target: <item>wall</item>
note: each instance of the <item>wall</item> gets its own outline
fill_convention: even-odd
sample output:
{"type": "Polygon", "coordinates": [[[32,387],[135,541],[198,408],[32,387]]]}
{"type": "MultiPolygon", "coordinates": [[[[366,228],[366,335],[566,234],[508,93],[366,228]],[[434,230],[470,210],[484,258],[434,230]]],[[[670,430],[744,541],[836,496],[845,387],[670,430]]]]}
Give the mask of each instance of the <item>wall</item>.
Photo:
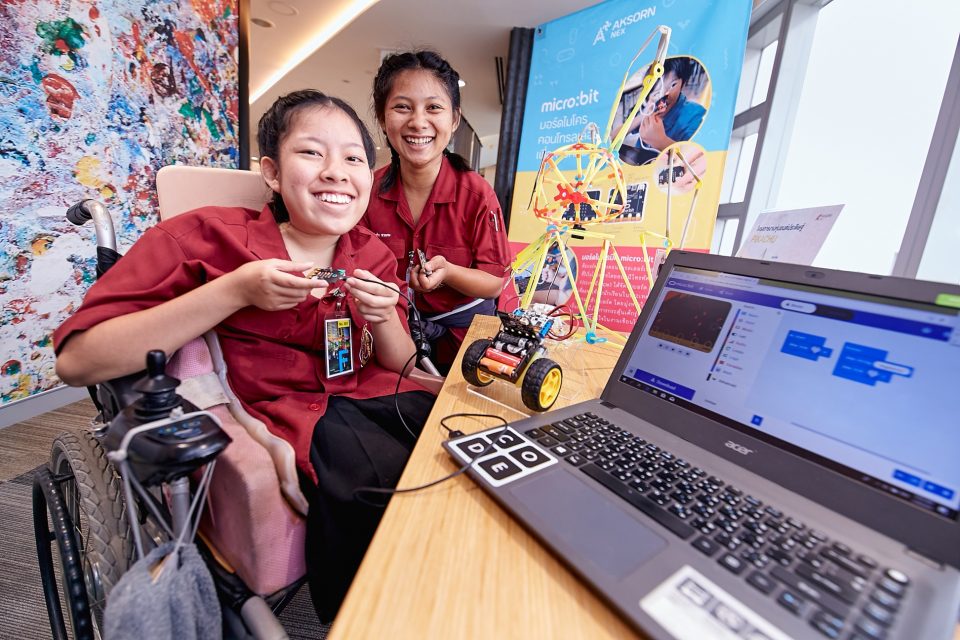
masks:
{"type": "Polygon", "coordinates": [[[51,332],[76,308],[95,276],[93,229],[74,227],[63,218],[67,206],[90,197],[103,202],[112,214],[121,252],[156,221],[154,175],[161,166],[174,163],[230,167],[238,166],[238,33],[237,0],[5,0],[0,7],[0,241],[0,407],[56,387],[51,332]]]}

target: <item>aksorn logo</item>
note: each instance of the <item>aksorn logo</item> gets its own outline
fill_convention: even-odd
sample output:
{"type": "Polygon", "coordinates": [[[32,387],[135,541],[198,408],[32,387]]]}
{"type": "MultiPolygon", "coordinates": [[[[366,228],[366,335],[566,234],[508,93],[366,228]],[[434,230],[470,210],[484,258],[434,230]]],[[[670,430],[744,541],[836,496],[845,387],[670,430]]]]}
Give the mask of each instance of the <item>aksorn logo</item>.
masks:
{"type": "Polygon", "coordinates": [[[627,26],[646,19],[655,16],[656,10],[656,6],[651,6],[647,8],[642,9],[612,22],[608,20],[599,28],[592,44],[594,46],[599,42],[604,42],[608,38],[615,38],[625,34],[627,26]]]}

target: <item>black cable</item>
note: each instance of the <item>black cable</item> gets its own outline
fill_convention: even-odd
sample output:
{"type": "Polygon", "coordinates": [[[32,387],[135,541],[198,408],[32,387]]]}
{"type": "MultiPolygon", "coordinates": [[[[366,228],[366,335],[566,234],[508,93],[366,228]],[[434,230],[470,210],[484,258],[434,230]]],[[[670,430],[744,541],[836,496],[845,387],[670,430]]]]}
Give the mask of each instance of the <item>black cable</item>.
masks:
{"type": "MultiPolygon", "coordinates": [[[[422,341],[423,331],[423,326],[419,312],[417,309],[413,299],[408,290],[408,295],[404,295],[398,288],[388,283],[364,278],[356,278],[356,276],[350,276],[362,281],[381,285],[390,289],[396,292],[408,302],[409,307],[413,312],[413,314],[418,326],[418,330],[422,341]]],[[[415,340],[415,347],[418,353],[420,352],[420,346],[415,340]]]]}
{"type": "Polygon", "coordinates": [[[499,436],[506,431],[509,425],[507,421],[501,417],[493,414],[467,413],[450,414],[442,419],[440,423],[451,435],[460,431],[452,430],[445,424],[446,420],[457,417],[487,417],[499,420],[503,425],[503,429],[490,436],[490,441],[483,451],[455,471],[440,478],[418,486],[392,489],[375,487],[359,487],[352,492],[355,499],[370,506],[384,508],[387,503],[379,504],[363,498],[362,494],[369,493],[390,496],[399,493],[410,493],[432,487],[465,473],[477,460],[486,455],[492,450],[499,436]]]}
{"type": "Polygon", "coordinates": [[[401,383],[407,368],[418,354],[415,348],[414,352],[404,365],[399,374],[394,396],[394,403],[397,414],[403,426],[412,437],[415,443],[418,439],[418,435],[414,433],[412,429],[408,426],[399,407],[399,395],[401,383]]]}
{"type": "Polygon", "coordinates": [[[395,286],[389,283],[384,282],[376,280],[361,278],[354,276],[349,276],[361,281],[362,281],[381,285],[398,293],[402,297],[406,298],[400,290],[395,286]]]}
{"type": "MultiPolygon", "coordinates": [[[[384,508],[387,504],[378,504],[361,498],[362,493],[371,493],[389,496],[398,493],[406,493],[418,491],[434,486],[462,474],[468,470],[476,460],[490,452],[494,446],[497,437],[507,429],[508,422],[501,417],[493,414],[467,413],[450,414],[442,419],[439,423],[447,430],[451,437],[458,437],[463,434],[458,430],[452,430],[446,425],[445,420],[457,417],[490,417],[498,420],[504,425],[503,429],[494,436],[482,452],[462,466],[458,470],[436,480],[415,487],[387,489],[375,487],[359,487],[353,491],[354,498],[371,506],[384,508]]],[[[403,375],[410,363],[419,353],[419,345],[415,344],[415,352],[407,361],[399,373],[394,396],[395,408],[402,424],[415,441],[419,438],[407,424],[399,408],[399,391],[403,375]]],[[[407,297],[396,287],[388,283],[370,279],[356,278],[362,281],[382,285],[396,292],[407,300],[413,310],[422,339],[422,325],[419,313],[413,301],[407,297]]]]}
{"type": "MultiPolygon", "coordinates": [[[[399,407],[399,395],[401,383],[409,366],[414,359],[419,355],[420,349],[419,345],[415,343],[415,350],[413,354],[406,362],[399,373],[394,395],[394,402],[396,411],[401,423],[405,429],[412,437],[415,443],[418,437],[408,425],[405,420],[399,407]]],[[[396,292],[405,299],[413,310],[422,336],[422,327],[419,314],[411,299],[403,294],[399,289],[391,284],[380,281],[350,276],[362,281],[381,285],[390,289],[396,292]]]]}

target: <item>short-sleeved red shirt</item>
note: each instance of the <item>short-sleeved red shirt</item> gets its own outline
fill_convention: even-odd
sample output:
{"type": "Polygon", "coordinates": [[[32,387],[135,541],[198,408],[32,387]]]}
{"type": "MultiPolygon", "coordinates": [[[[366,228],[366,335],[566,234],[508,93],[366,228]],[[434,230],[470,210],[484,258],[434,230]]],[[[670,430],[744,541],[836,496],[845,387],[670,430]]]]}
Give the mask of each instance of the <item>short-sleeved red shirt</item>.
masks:
{"type": "MultiPolygon", "coordinates": [[[[336,314],[333,296],[320,299],[311,296],[290,310],[266,311],[250,306],[228,317],[215,328],[221,343],[231,386],[246,409],[294,447],[299,468],[316,480],[308,454],[314,426],[326,409],[330,394],[363,399],[393,394],[399,375],[378,365],[373,357],[361,368],[358,351],[364,320],[351,302],[346,304],[353,322],[353,373],[326,379],[325,319],[336,314]]],[[[147,231],[114,267],[90,288],[81,307],[53,333],[57,353],[74,333],[90,328],[110,318],[158,305],[252,261],[271,258],[290,259],[271,211],[266,206],[261,212],[238,208],[205,207],[164,221],[147,231]]],[[[350,274],[356,268],[366,269],[385,282],[393,282],[405,292],[405,284],[397,281],[394,255],[370,231],[357,226],[339,239],[332,264],[350,274]]],[[[418,384],[403,378],[400,391],[423,390],[418,384]]],[[[402,296],[397,313],[406,327],[405,303],[402,296]]]]}
{"type": "MultiPolygon", "coordinates": [[[[447,159],[443,158],[440,171],[419,219],[415,224],[403,191],[401,177],[384,193],[380,193],[379,188],[387,168],[377,171],[368,209],[360,223],[378,235],[392,251],[398,262],[397,277],[405,279],[411,250],[423,249],[428,259],[441,254],[450,262],[465,267],[479,269],[502,278],[506,275],[510,262],[507,235],[500,206],[495,193],[483,177],[473,171],[459,172],[452,167],[447,159]]],[[[416,295],[415,301],[420,312],[427,315],[449,311],[473,299],[449,287],[441,287],[432,292],[416,295]]]]}

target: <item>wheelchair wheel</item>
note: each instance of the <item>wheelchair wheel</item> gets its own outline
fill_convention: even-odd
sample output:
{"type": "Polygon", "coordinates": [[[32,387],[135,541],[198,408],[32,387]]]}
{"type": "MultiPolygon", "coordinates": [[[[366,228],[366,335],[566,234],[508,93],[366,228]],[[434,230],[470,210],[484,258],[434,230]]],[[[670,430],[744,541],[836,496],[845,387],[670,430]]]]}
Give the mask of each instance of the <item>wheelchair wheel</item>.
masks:
{"type": "Polygon", "coordinates": [[[461,367],[462,374],[467,382],[475,386],[480,387],[489,385],[494,379],[492,376],[478,369],[479,362],[490,345],[491,341],[487,339],[481,339],[473,342],[467,349],[463,356],[461,367]]]}
{"type": "MultiPolygon", "coordinates": [[[[61,434],[53,443],[51,451],[51,472],[60,485],[64,508],[72,524],[74,535],[78,545],[78,559],[81,564],[86,593],[96,630],[101,628],[107,596],[128,567],[133,554],[129,524],[124,514],[125,508],[119,476],[107,459],[105,451],[90,432],[61,434]]],[[[70,590],[63,589],[69,599],[70,590]]]]}
{"type": "Polygon", "coordinates": [[[560,389],[562,385],[562,370],[556,362],[547,358],[539,358],[530,364],[524,376],[521,388],[521,398],[524,404],[532,410],[540,412],[548,410],[554,403],[559,396],[560,389]]]}

